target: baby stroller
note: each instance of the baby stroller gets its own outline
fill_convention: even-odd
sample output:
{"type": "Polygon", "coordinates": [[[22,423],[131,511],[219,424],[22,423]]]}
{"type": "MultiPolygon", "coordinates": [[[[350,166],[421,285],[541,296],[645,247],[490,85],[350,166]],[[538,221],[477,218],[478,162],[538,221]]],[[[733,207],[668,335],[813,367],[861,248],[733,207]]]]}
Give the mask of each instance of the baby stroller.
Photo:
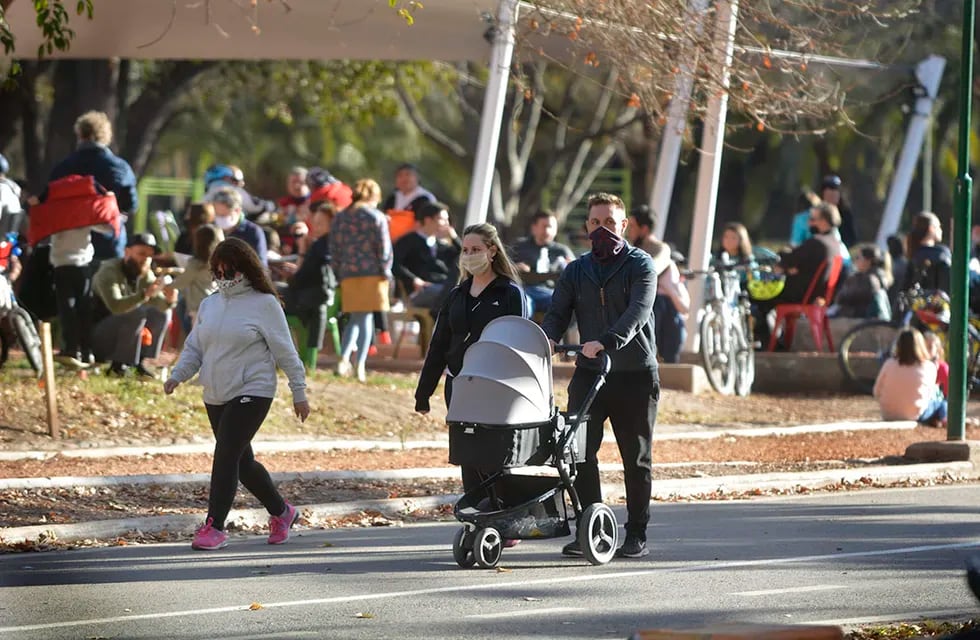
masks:
{"type": "MultiPolygon", "coordinates": [[[[602,370],[582,405],[572,414],[559,412],[555,406],[552,385],[551,354],[547,337],[534,322],[515,316],[503,316],[488,323],[479,340],[466,351],[461,371],[454,379],[448,416],[450,463],[475,467],[484,477],[482,484],[463,495],[454,505],[454,515],[463,525],[453,540],[453,557],[461,567],[493,568],[499,563],[505,540],[559,538],[570,534],[569,521],[578,520],[577,537],[585,558],[595,566],[610,562],[617,548],[618,526],[614,512],[602,502],[583,506],[573,486],[577,462],[584,462],[587,413],[610,368],[609,356],[600,352],[602,370]],[[537,466],[539,474],[529,474],[537,466]]],[[[580,350],[579,346],[558,346],[556,351],[570,353],[580,350]]]]}

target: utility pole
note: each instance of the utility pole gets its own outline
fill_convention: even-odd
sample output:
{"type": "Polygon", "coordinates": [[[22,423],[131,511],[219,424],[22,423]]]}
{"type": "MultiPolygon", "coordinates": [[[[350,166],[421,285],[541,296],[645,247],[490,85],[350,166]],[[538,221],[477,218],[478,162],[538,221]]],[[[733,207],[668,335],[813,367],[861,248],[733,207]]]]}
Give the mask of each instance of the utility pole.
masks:
{"type": "Polygon", "coordinates": [[[967,330],[969,297],[968,286],[968,263],[970,248],[972,195],[972,179],[969,173],[974,50],[975,0],[964,0],[964,16],[962,24],[962,58],[961,62],[958,161],[958,173],[956,183],[956,205],[951,234],[953,259],[951,291],[950,360],[950,383],[947,440],[964,440],[967,393],[967,330]]]}

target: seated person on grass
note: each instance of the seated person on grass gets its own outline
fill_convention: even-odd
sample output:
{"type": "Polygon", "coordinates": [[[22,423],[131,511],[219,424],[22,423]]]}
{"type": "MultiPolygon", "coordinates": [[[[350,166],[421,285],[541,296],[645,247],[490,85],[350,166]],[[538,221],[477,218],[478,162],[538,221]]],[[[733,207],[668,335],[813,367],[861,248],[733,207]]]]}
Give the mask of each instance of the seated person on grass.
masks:
{"type": "Polygon", "coordinates": [[[100,319],[95,323],[93,333],[93,350],[96,360],[111,363],[108,375],[123,376],[131,366],[140,377],[156,377],[143,364],[143,359],[159,357],[171,316],[171,309],[176,305],[178,293],[174,287],[156,279],[151,269],[152,259],[160,251],[152,234],[140,233],[130,236],[123,258],[104,261],[93,279],[93,288],[96,295],[96,317],[100,319]]]}

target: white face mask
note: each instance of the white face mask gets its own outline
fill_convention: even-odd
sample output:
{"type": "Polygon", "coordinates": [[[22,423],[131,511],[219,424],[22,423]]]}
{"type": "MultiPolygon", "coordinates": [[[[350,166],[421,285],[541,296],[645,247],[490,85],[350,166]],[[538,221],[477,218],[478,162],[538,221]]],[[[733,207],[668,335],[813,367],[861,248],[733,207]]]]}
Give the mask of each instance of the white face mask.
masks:
{"type": "Polygon", "coordinates": [[[460,260],[461,266],[464,270],[474,275],[479,275],[487,271],[490,267],[490,257],[487,251],[462,255],[460,260]]]}
{"type": "Polygon", "coordinates": [[[237,221],[235,216],[231,215],[227,216],[215,216],[215,223],[218,227],[224,231],[232,229],[235,225],[237,221]]]}
{"type": "Polygon", "coordinates": [[[244,275],[239,273],[230,279],[215,279],[214,282],[218,291],[227,295],[233,293],[244,281],[244,275]]]}

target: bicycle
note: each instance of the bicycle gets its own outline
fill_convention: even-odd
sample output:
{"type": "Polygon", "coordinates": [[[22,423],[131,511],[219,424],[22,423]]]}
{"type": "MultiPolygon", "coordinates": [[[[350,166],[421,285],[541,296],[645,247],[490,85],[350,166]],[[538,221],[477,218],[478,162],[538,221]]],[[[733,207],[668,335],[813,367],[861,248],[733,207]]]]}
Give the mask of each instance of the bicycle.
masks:
{"type": "Polygon", "coordinates": [[[703,313],[699,322],[700,352],[705,372],[712,387],[720,394],[745,396],[750,393],[755,374],[755,358],[752,340],[752,324],[751,307],[747,293],[741,290],[739,272],[747,268],[743,265],[730,263],[724,255],[720,262],[707,271],[690,271],[687,275],[706,276],[703,313]]]}
{"type": "MultiPolygon", "coordinates": [[[[838,354],[838,362],[845,379],[853,388],[870,394],[882,365],[893,353],[898,334],[908,328],[937,333],[942,339],[948,350],[949,306],[948,296],[940,291],[925,291],[917,286],[899,295],[899,313],[894,321],[880,320],[869,320],[854,327],[841,339],[838,354]]],[[[980,317],[970,316],[968,325],[967,390],[972,390],[980,380],[980,317]]]]}
{"type": "MultiPolygon", "coordinates": [[[[16,233],[8,233],[0,242],[0,302],[0,321],[8,320],[13,328],[13,332],[21,346],[30,365],[39,377],[43,371],[43,360],[41,352],[41,341],[38,335],[35,319],[17,300],[7,274],[10,268],[11,257],[20,255],[16,233]]],[[[11,345],[8,334],[0,330],[0,368],[4,365],[8,359],[11,345]]]]}

